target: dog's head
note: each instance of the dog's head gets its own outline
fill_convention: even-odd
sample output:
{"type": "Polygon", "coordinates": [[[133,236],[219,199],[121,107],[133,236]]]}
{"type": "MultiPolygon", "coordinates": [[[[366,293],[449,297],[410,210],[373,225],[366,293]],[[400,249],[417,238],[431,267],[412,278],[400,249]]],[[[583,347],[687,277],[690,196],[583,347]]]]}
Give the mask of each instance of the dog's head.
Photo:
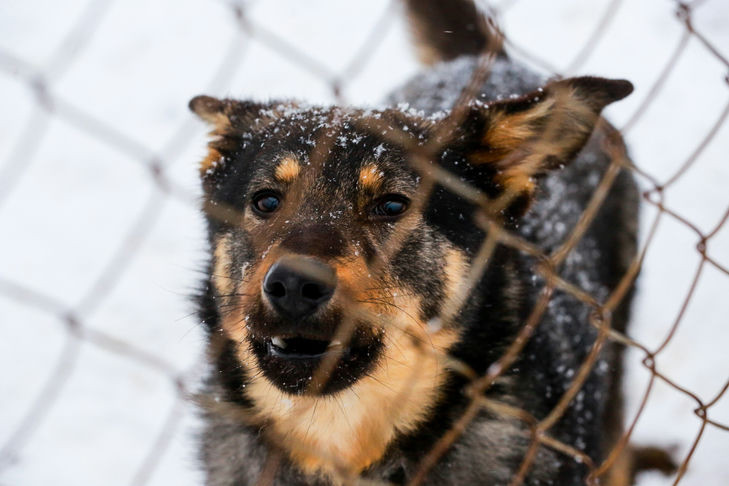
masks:
{"type": "MultiPolygon", "coordinates": [[[[349,393],[363,407],[386,409],[384,422],[404,431],[423,418],[438,395],[447,351],[460,337],[457,315],[469,288],[471,265],[486,233],[473,217],[477,209],[509,227],[528,209],[538,175],[569,162],[588,139],[603,107],[632,91],[629,82],[576,77],[547,85],[544,89],[521,98],[484,105],[476,103],[447,117],[435,118],[405,110],[372,111],[302,107],[290,102],[262,104],[200,96],[190,102],[191,109],[213,127],[209,151],[200,168],[213,253],[212,290],[224,335],[236,345],[236,355],[248,379],[245,392],[270,420],[282,400],[316,400],[316,396],[337,394],[345,403],[349,393]]],[[[393,430],[374,440],[387,443],[393,430]]],[[[366,467],[372,453],[359,465],[366,467]]]]}

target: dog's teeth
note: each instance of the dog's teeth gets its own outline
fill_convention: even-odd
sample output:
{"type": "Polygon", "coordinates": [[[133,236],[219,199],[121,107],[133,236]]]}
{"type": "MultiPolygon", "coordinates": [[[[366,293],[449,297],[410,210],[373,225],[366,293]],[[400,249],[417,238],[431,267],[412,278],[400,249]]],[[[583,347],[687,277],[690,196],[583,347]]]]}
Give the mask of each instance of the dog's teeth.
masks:
{"type": "Polygon", "coordinates": [[[283,338],[278,337],[274,337],[271,339],[271,343],[275,346],[281,349],[285,349],[287,347],[286,343],[283,338]]]}
{"type": "Polygon", "coordinates": [[[328,346],[329,348],[340,347],[342,346],[342,342],[338,340],[332,340],[328,346]]]}

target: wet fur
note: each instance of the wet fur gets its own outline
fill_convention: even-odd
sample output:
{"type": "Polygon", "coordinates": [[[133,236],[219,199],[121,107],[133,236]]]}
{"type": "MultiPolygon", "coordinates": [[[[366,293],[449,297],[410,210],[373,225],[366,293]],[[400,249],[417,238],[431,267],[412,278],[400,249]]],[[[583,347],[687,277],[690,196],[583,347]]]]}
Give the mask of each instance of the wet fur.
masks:
{"type": "MultiPolygon", "coordinates": [[[[273,485],[338,484],[357,476],[404,485],[411,478],[423,457],[466,409],[468,380],[449,366],[448,357],[455,358],[481,376],[500,357],[523,324],[545,282],[532,274],[534,259],[506,246],[497,245],[486,271],[466,296],[462,291],[475,255],[487,234],[475,223],[476,206],[437,183],[430,198],[394,222],[372,219],[371,204],[384,194],[403,193],[415,200],[422,177],[408,162],[408,149],[395,137],[407,132],[409,144],[424,147],[468,80],[478,61],[470,52],[488,43],[476,35],[457,56],[458,45],[426,45],[431,60],[440,53],[442,62],[391,95],[391,105],[406,101],[414,110],[387,109],[379,111],[299,106],[291,102],[254,103],[195,97],[190,108],[213,127],[209,153],[201,166],[211,250],[208,278],[199,297],[200,316],[209,334],[211,369],[202,395],[215,398],[205,406],[201,453],[208,486],[254,485],[269,463],[277,466],[273,485]],[[265,353],[255,341],[260,333],[290,332],[290,324],[276,319],[259,295],[265,271],[279,258],[299,254],[317,257],[334,267],[339,283],[330,308],[307,323],[316,333],[335,333],[343,320],[351,319],[354,343],[370,351],[369,358],[335,374],[313,394],[300,370],[265,367],[265,353]],[[264,187],[275,187],[285,197],[282,209],[267,220],[252,213],[250,196],[264,187]],[[385,243],[394,235],[405,235],[401,248],[391,251],[385,243]],[[316,148],[331,141],[330,150],[321,157],[316,148]],[[352,307],[362,311],[345,319],[352,307]]],[[[572,230],[611,160],[599,144],[604,132],[591,133],[602,106],[629,93],[629,84],[592,78],[546,84],[542,79],[500,54],[470,111],[435,162],[488,195],[494,216],[505,226],[550,253],[572,230]],[[557,133],[545,128],[556,107],[570,115],[559,120],[557,133]],[[515,93],[524,95],[516,100],[496,101],[515,93]],[[521,153],[536,139],[547,142],[521,153]]],[[[487,391],[488,398],[518,407],[539,419],[552,411],[597,337],[588,321],[590,308],[558,290],[520,357],[487,391]]],[[[562,277],[603,300],[625,273],[636,252],[637,191],[630,175],[621,171],[590,228],[559,271],[562,277]]],[[[506,484],[520,466],[530,439],[525,423],[484,410],[429,473],[426,485],[506,484]]],[[[549,434],[601,461],[621,431],[620,348],[607,343],[582,390],[549,434]]],[[[572,458],[542,446],[525,484],[583,485],[586,468],[572,458]]],[[[626,330],[630,300],[628,296],[613,315],[613,328],[626,330]]],[[[418,21],[425,26],[429,17],[423,13],[418,21]]],[[[420,15],[410,4],[412,18],[420,15]]]]}

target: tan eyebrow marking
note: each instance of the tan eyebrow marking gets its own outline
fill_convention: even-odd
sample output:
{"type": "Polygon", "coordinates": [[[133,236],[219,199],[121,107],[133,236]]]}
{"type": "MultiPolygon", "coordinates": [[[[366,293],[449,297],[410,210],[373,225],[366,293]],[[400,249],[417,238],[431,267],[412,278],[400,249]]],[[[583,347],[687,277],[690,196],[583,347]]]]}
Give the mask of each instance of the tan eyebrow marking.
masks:
{"type": "Polygon", "coordinates": [[[359,184],[362,189],[372,192],[379,190],[383,182],[383,174],[377,166],[373,164],[367,164],[360,170],[359,177],[359,184]]]}
{"type": "Polygon", "coordinates": [[[298,161],[294,157],[288,156],[281,160],[275,170],[275,175],[276,179],[283,183],[292,183],[299,175],[301,167],[298,161]]]}

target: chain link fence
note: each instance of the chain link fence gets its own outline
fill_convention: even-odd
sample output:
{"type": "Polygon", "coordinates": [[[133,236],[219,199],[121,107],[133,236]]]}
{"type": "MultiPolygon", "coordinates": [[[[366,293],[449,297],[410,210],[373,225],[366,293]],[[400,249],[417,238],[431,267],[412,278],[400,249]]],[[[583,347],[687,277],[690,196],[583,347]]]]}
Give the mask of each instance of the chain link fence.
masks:
{"type": "MultiPolygon", "coordinates": [[[[155,429],[121,440],[107,455],[133,458],[110,462],[108,473],[133,485],[179,482],[163,464],[168,451],[192,440],[185,433],[192,398],[214,407],[195,392],[201,365],[199,335],[192,317],[165,333],[154,331],[160,314],[148,294],[150,272],[165,272],[156,261],[177,238],[202,242],[202,229],[196,216],[200,195],[191,178],[203,144],[199,125],[189,116],[178,126],[165,126],[166,114],[150,114],[152,121],[100,116],[93,97],[102,91],[105,109],[142,113],[161,91],[173,93],[156,106],[174,99],[176,110],[200,90],[219,94],[235,86],[244,98],[246,81],[280,76],[279,62],[294,66],[300,76],[284,80],[294,96],[304,90],[344,105],[367,89],[394,87],[392,78],[369,69],[406,52],[397,23],[402,8],[397,1],[378,4],[379,9],[318,3],[309,7],[258,2],[194,3],[183,8],[225,23],[199,37],[193,33],[203,22],[152,6],[137,12],[112,0],[92,0],[73,11],[73,24],[54,27],[52,22],[10,27],[0,47],[0,71],[8,97],[31,95],[27,111],[6,113],[0,171],[0,217],[5,213],[0,293],[3,304],[4,377],[8,377],[0,456],[0,484],[22,484],[38,458],[63,477],[64,463],[79,462],[74,471],[96,467],[95,436],[81,424],[89,414],[97,424],[123,416],[126,404],[155,409],[155,429]],[[341,58],[334,62],[296,37],[313,26],[296,28],[294,17],[309,8],[320,8],[320,24],[335,23],[346,8],[359,9],[368,23],[340,47],[330,49],[341,58]],[[104,77],[93,70],[121,73],[119,65],[143,72],[157,56],[178,56],[181,69],[168,77],[128,86],[126,92],[104,92],[104,77]],[[158,31],[109,52],[104,30],[109,19],[121,17],[134,37],[136,23],[159,23],[158,31]],[[87,458],[67,456],[55,448],[68,440],[89,453],[87,458]],[[41,162],[58,150],[70,157],[65,166],[49,167],[41,162]],[[50,38],[58,38],[42,63],[21,53],[46,48],[50,38]],[[118,392],[115,380],[138,380],[135,395],[118,392]],[[53,253],[69,241],[78,245],[75,256],[53,253]],[[54,222],[54,200],[70,212],[54,222]],[[121,360],[133,369],[127,376],[111,369],[121,360]],[[399,43],[401,51],[383,52],[386,42],[399,43]],[[111,234],[111,244],[100,247],[98,234],[111,234]],[[85,152],[104,157],[95,163],[84,162],[85,152]],[[78,378],[97,365],[95,378],[78,378]],[[114,364],[105,364],[100,355],[114,356],[114,364]],[[71,409],[64,415],[56,412],[66,402],[71,409]],[[285,5],[291,12],[265,13],[285,5]],[[47,266],[57,264],[60,271],[47,273],[47,266]],[[270,19],[289,18],[282,25],[270,19]]],[[[609,135],[604,144],[614,160],[579,223],[557,251],[548,255],[483,216],[481,224],[489,230],[475,268],[482,272],[496,241],[539,258],[546,283],[538,303],[513,344],[486,376],[470,376],[474,397],[463,416],[424,458],[412,484],[420,484],[436,461],[482,408],[527,422],[531,431],[531,446],[512,484],[521,484],[541,444],[589,466],[591,482],[603,475],[643,422],[661,432],[671,425],[652,422],[662,412],[651,407],[651,395],[690,401],[698,428],[694,434],[666,433],[662,446],[673,446],[680,466],[672,478],[647,477],[641,484],[690,484],[698,453],[708,455],[701,465],[716,461],[705,477],[729,477],[720,453],[701,450],[707,435],[720,432],[708,445],[726,451],[729,416],[726,408],[729,371],[721,362],[727,331],[716,330],[717,349],[707,350],[695,335],[716,332],[704,323],[726,318],[727,299],[696,297],[707,278],[712,288],[725,289],[729,278],[727,243],[726,152],[719,145],[729,112],[729,59],[696,19],[703,11],[718,12],[708,24],[729,21],[729,12],[710,0],[689,2],[665,2],[659,7],[673,17],[662,42],[674,43],[663,64],[624,51],[626,66],[650,65],[651,82],[641,88],[619,128],[634,150],[629,162],[619,137],[609,135]],[[568,293],[593,308],[599,337],[556,408],[542,420],[480,395],[518,355],[556,290],[568,293]],[[601,300],[560,277],[556,270],[590,224],[618,170],[632,170],[642,186],[645,210],[639,255],[611,296],[601,300]],[[575,446],[552,438],[549,431],[577,394],[609,339],[629,347],[629,407],[625,435],[603,464],[596,464],[575,446]],[[651,264],[668,269],[691,265],[694,274],[655,289],[642,287],[637,298],[639,307],[627,336],[611,329],[608,315],[617,306],[640,271],[651,273],[651,264]],[[701,123],[680,129],[693,149],[656,173],[651,160],[688,146],[672,132],[645,121],[651,112],[666,113],[666,124],[692,123],[692,98],[711,88],[712,95],[701,123]],[[712,65],[717,79],[695,79],[676,99],[672,79],[686,62],[712,65]],[[694,249],[681,255],[655,250],[664,238],[688,240],[694,249]],[[691,205],[680,191],[709,195],[713,204],[691,205]],[[642,295],[663,292],[661,297],[641,304],[642,295]],[[661,333],[660,339],[642,334],[641,328],[661,333]],[[674,372],[677,358],[692,364],[674,372]],[[710,308],[697,314],[696,305],[710,308]]],[[[586,72],[607,44],[625,42],[615,24],[637,7],[617,0],[601,2],[599,16],[577,2],[565,2],[565,13],[589,16],[591,29],[563,41],[581,45],[567,60],[530,49],[536,42],[520,24],[545,8],[533,0],[503,0],[487,7],[505,32],[506,50],[542,71],[558,76],[586,72]]],[[[190,250],[187,261],[171,275],[193,274],[202,252],[190,250]]],[[[488,74],[489,57],[486,53],[472,85],[488,74]]],[[[324,28],[310,37],[319,42],[336,42],[324,28]]],[[[480,200],[470,187],[451,187],[466,198],[480,200]]],[[[426,177],[426,188],[443,179],[437,172],[426,177]]],[[[30,10],[12,18],[33,18],[33,7],[16,7],[30,10]]],[[[630,70],[604,75],[631,79],[630,70]]],[[[556,34],[560,25],[541,27],[556,34]]],[[[461,103],[468,103],[474,93],[465,93],[461,103]]],[[[71,477],[63,483],[87,484],[71,477]]],[[[637,24],[656,21],[639,17],[637,24]]]]}

